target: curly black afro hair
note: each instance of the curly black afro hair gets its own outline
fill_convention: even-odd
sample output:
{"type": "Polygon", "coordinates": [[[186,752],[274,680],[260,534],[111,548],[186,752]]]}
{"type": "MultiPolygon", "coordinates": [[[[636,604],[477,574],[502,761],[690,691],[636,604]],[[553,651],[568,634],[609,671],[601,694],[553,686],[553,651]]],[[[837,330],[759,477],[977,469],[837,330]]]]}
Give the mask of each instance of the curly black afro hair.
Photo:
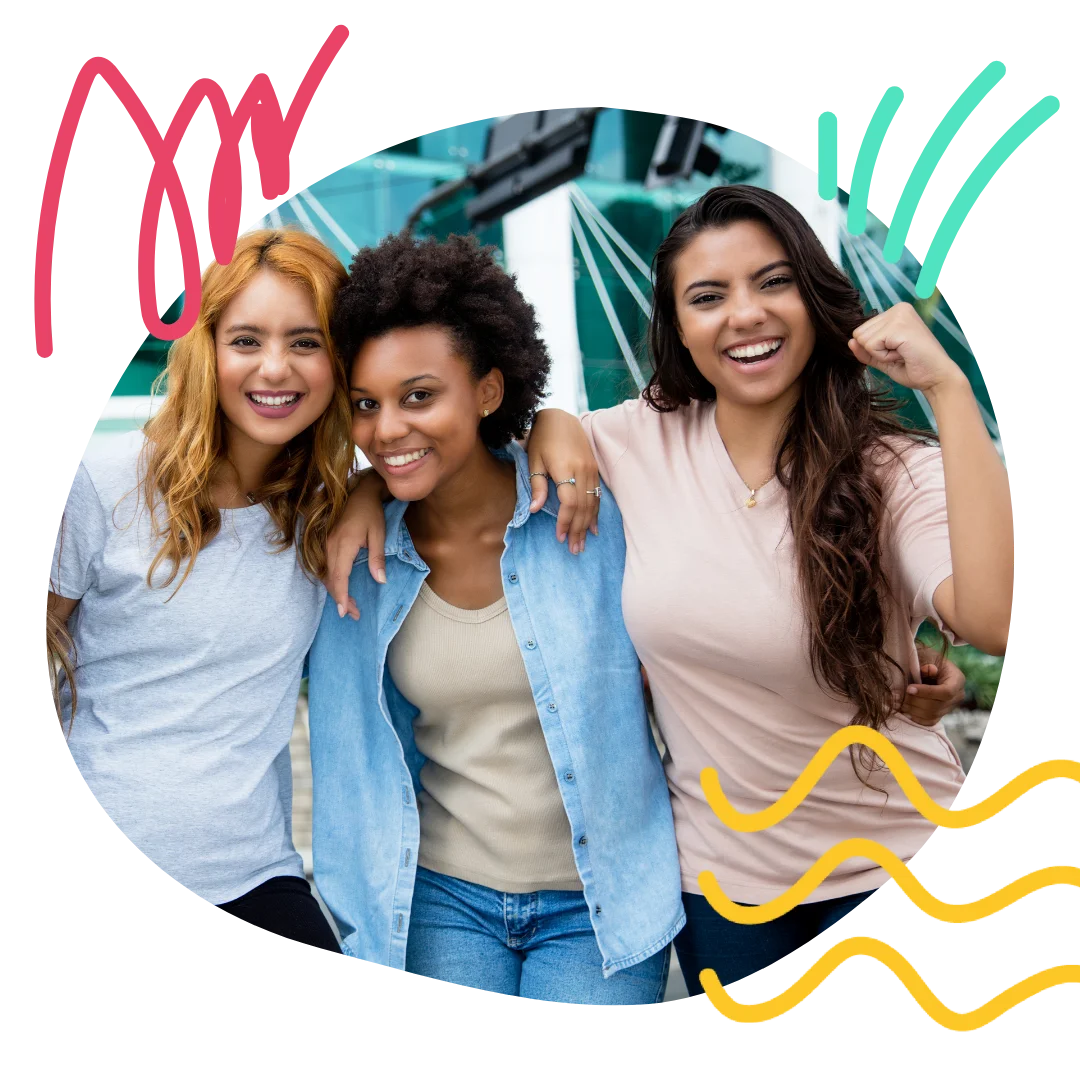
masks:
{"type": "Polygon", "coordinates": [[[486,446],[497,449],[526,434],[544,392],[551,361],[540,335],[534,309],[519,292],[514,279],[493,260],[493,247],[481,247],[473,236],[452,235],[444,243],[433,238],[417,239],[407,231],[381,240],[378,246],[360,249],[351,263],[348,280],[338,292],[330,329],[339,353],[349,365],[366,341],[394,329],[436,324],[452,332],[476,379],[497,367],[504,379],[504,398],[498,409],[480,421],[479,434],[486,446]]]}

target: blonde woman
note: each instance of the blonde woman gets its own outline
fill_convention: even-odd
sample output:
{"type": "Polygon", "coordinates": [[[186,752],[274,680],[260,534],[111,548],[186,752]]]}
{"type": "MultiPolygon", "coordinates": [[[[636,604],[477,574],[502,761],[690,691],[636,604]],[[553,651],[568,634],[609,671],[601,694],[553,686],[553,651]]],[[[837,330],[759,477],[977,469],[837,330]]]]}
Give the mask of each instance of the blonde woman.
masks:
{"type": "Polygon", "coordinates": [[[202,306],[196,326],[173,345],[164,377],[168,397],[142,432],[82,461],[71,490],[54,556],[49,598],[50,641],[61,670],[57,695],[76,763],[96,797],[124,833],[164,871],[209,901],[271,932],[336,951],[336,939],[311,894],[291,839],[289,742],[302,666],[322,611],[326,536],[344,504],[351,457],[349,401],[344,370],[332,347],[328,327],[335,292],[346,276],[342,265],[321,242],[299,231],[265,230],[242,236],[229,265],[212,264],[203,276],[202,306]]]}

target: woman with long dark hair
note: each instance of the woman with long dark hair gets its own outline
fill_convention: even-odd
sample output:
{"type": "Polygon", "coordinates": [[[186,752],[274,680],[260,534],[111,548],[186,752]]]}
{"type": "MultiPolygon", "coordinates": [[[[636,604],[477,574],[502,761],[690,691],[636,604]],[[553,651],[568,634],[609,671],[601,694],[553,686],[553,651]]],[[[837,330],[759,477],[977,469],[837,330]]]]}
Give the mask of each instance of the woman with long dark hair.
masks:
{"type": "MultiPolygon", "coordinates": [[[[654,259],[655,291],[649,342],[655,373],[642,398],[577,419],[556,411],[540,411],[529,442],[536,508],[544,502],[548,476],[560,484],[559,537],[580,553],[596,511],[598,474],[618,499],[628,539],[622,611],[650,680],[676,825],[688,922],[675,944],[692,993],[702,992],[697,973],[711,967],[725,984],[759,969],[815,936],[887,879],[884,869],[864,861],[844,863],[790,913],[762,926],[735,925],[716,914],[703,897],[697,875],[711,870],[729,899],[754,906],[786,892],[831,846],[854,835],[878,840],[906,860],[932,832],[882,765],[865,752],[838,759],[794,814],[763,833],[740,833],[721,826],[701,792],[701,771],[716,768],[725,794],[743,811],[761,810],[782,795],[829,736],[851,723],[881,730],[897,745],[932,798],[949,805],[964,776],[921,675],[914,634],[925,618],[990,653],[1004,652],[1011,606],[1012,536],[1007,478],[965,377],[907,304],[867,319],[856,290],[830,260],[808,224],[785,200],[761,188],[731,186],[712,189],[678,218],[654,259]],[[925,395],[936,415],[940,445],[901,426],[890,403],[866,377],[869,364],[925,395]]],[[[330,540],[331,568],[347,533],[354,546],[360,531],[348,526],[330,540]]]]}
{"type": "MultiPolygon", "coordinates": [[[[831,846],[854,835],[878,840],[906,860],[932,831],[878,760],[864,751],[836,761],[796,812],[767,831],[747,835],[722,827],[702,796],[700,771],[716,767],[724,791],[742,811],[762,809],[784,792],[831,733],[850,723],[881,730],[896,744],[934,799],[949,805],[964,779],[960,764],[940,725],[922,725],[895,711],[896,696],[918,670],[913,636],[924,619],[994,655],[1004,652],[1011,606],[1012,530],[1007,478],[966,379],[910,306],[902,304],[867,320],[856,290],[833,264],[801,215],[777,195],[748,186],[714,188],[680,216],[655,255],[654,309],[648,336],[655,372],[641,400],[585,416],[585,429],[602,473],[621,503],[630,542],[623,613],[652,684],[679,840],[688,923],[676,944],[689,986],[698,993],[700,970],[712,967],[724,983],[749,974],[813,937],[867,896],[888,875],[876,864],[846,862],[790,913],[760,926],[733,924],[716,913],[701,894],[698,873],[711,869],[730,900],[758,905],[787,890],[831,846]],[[866,377],[868,365],[925,394],[935,414],[940,445],[901,426],[887,397],[866,377]],[[656,570],[672,550],[679,553],[662,576],[656,570]]],[[[573,462],[554,449],[581,438],[571,417],[541,414],[529,449],[533,471],[589,470],[584,445],[573,462]]]]}

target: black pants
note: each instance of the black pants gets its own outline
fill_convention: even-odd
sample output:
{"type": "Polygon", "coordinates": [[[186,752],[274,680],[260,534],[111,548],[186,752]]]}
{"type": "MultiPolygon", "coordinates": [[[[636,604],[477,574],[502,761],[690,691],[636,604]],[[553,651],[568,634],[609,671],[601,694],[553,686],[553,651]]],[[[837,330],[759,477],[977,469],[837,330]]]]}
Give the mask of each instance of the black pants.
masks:
{"type": "Polygon", "coordinates": [[[717,912],[704,896],[683,892],[683,905],[686,909],[686,925],[675,938],[675,951],[691,998],[702,998],[706,994],[699,975],[706,968],[713,968],[721,986],[728,987],[794,958],[813,957],[818,949],[821,937],[864,905],[877,890],[872,890],[809,904],[800,904],[771,922],[759,922],[754,926],[740,922],[730,922],[717,912]]]}
{"type": "Polygon", "coordinates": [[[341,952],[336,938],[304,878],[293,876],[281,876],[269,879],[242,896],[218,906],[223,910],[247,922],[284,937],[330,951],[341,952]]]}

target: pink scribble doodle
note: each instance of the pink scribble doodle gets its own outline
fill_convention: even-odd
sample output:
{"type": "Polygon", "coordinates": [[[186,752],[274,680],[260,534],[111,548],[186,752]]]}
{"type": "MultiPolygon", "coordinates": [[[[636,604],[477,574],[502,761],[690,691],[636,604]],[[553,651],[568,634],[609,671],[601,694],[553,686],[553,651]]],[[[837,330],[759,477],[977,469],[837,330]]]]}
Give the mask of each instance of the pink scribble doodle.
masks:
{"type": "Polygon", "coordinates": [[[231,111],[221,87],[212,79],[200,79],[191,86],[163,138],[136,93],[112,63],[102,57],[91,58],[80,70],[67,104],[50,161],[40,215],[35,266],[35,323],[37,352],[42,358],[52,355],[52,267],[59,199],[75,135],[92,84],[99,74],[127,110],[155,161],[143,205],[138,247],[138,282],[143,322],[150,333],[163,340],[175,340],[193,327],[201,303],[200,264],[193,224],[184,191],[173,159],[191,120],[204,98],[211,103],[221,140],[212,171],[208,202],[208,225],[215,260],[224,264],[231,260],[239,229],[242,183],[239,142],[250,121],[252,145],[258,161],[263,195],[270,200],[288,192],[290,156],[297,132],[315,92],[349,33],[342,24],[334,28],[313,60],[284,118],[270,78],[261,72],[253,78],[235,111],[231,111]],[[157,310],[155,259],[160,210],[167,195],[179,240],[183,268],[185,300],[179,321],[171,324],[162,323],[157,310]]]}

